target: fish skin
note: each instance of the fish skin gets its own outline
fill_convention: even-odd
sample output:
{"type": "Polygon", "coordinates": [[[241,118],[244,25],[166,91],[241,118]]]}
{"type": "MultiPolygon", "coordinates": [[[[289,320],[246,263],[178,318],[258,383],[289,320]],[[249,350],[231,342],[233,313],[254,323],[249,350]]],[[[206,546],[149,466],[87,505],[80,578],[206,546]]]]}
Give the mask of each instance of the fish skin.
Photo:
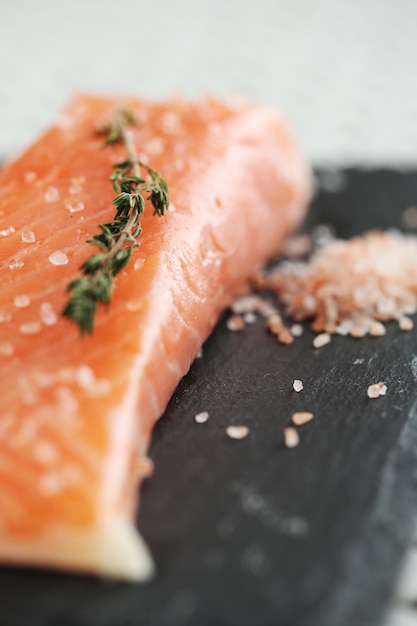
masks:
{"type": "Polygon", "coordinates": [[[0,320],[0,419],[0,561],[49,566],[138,580],[149,578],[153,570],[152,561],[133,521],[138,504],[138,486],[142,476],[134,469],[147,450],[153,425],[162,414],[180,378],[186,374],[197,353],[236,291],[260,265],[277,252],[284,238],[298,226],[304,216],[312,189],[310,172],[283,117],[277,111],[245,102],[221,102],[211,98],[191,102],[180,99],[157,103],[136,99],[81,95],[73,99],[52,128],[0,174],[0,320]],[[79,275],[79,266],[95,250],[85,241],[97,231],[97,223],[113,219],[113,192],[109,178],[113,163],[126,158],[122,147],[104,147],[95,130],[112,119],[116,108],[122,106],[134,112],[140,123],[130,132],[139,155],[168,180],[172,208],[163,218],[153,217],[149,205],[142,220],[143,233],[132,260],[117,278],[110,308],[98,311],[93,336],[81,336],[75,324],[60,315],[68,296],[65,290],[69,281],[79,275]],[[56,251],[63,252],[69,261],[59,266],[48,259],[56,251]],[[27,296],[28,306],[16,306],[15,296],[27,296]],[[44,310],[53,311],[57,321],[48,325],[44,310]],[[30,229],[36,240],[22,241],[22,233],[30,229]]]}

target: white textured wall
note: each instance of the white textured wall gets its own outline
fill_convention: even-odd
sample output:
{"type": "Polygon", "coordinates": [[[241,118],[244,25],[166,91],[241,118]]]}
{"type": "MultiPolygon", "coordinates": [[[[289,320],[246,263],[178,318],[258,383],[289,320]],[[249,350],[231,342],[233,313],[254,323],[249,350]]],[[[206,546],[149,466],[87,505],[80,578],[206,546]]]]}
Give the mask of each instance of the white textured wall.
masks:
{"type": "Polygon", "coordinates": [[[227,94],[237,92],[281,107],[291,119],[308,156],[317,163],[364,162],[382,163],[417,162],[417,0],[70,0],[0,0],[0,157],[13,154],[27,144],[52,119],[71,93],[81,90],[120,91],[160,97],[175,92],[191,95],[202,93],[227,94]]]}

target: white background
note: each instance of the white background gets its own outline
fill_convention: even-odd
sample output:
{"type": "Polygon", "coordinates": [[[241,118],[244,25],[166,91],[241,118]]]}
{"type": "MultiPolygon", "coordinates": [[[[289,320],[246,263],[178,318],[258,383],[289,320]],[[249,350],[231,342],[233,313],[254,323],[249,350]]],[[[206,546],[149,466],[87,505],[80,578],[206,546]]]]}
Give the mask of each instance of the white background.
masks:
{"type": "Polygon", "coordinates": [[[190,95],[241,93],[256,100],[280,106],[291,119],[306,153],[316,163],[415,163],[417,159],[417,0],[70,0],[0,0],[0,157],[14,154],[34,138],[53,118],[72,93],[85,90],[127,92],[153,97],[162,97],[175,93],[190,95]]]}

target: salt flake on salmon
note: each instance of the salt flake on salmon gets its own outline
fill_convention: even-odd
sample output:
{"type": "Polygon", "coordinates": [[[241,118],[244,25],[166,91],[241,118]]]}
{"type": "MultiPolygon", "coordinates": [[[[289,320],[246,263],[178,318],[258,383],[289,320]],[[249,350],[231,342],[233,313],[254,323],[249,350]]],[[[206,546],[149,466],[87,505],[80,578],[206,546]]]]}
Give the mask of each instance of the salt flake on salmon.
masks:
{"type": "Polygon", "coordinates": [[[150,472],[146,454],[154,422],[161,416],[180,378],[185,375],[222,311],[256,268],[278,251],[283,240],[302,220],[311,190],[311,177],[284,119],[274,110],[245,103],[223,103],[210,99],[193,102],[177,100],[157,104],[135,99],[81,96],[73,100],[53,128],[0,174],[0,268],[2,288],[0,294],[0,559],[4,562],[56,567],[142,581],[152,575],[153,563],[146,546],[134,525],[139,483],[150,472]],[[160,220],[148,206],[141,220],[143,231],[130,263],[117,274],[109,307],[97,310],[93,335],[81,336],[75,323],[61,315],[67,300],[66,287],[92,252],[87,240],[97,231],[97,225],[112,219],[113,192],[108,180],[114,163],[124,159],[121,145],[103,149],[95,130],[108,122],[119,107],[132,111],[139,123],[129,135],[141,160],[161,172],[169,184],[171,208],[160,220]]]}

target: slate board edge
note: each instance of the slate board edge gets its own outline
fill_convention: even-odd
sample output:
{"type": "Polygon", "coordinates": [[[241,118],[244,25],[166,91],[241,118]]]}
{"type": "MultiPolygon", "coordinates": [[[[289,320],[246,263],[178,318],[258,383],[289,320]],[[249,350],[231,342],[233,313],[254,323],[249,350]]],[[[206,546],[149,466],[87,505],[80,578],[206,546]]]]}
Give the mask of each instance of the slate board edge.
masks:
{"type": "Polygon", "coordinates": [[[308,620],[297,626],[373,626],[384,623],[385,614],[393,595],[393,581],[398,577],[406,549],[409,547],[414,532],[417,513],[417,422],[417,399],[412,406],[395,448],[391,451],[383,472],[375,503],[368,518],[358,533],[358,540],[346,550],[343,556],[343,575],[337,586],[336,591],[325,603],[321,603],[315,614],[310,613],[308,620]]]}

